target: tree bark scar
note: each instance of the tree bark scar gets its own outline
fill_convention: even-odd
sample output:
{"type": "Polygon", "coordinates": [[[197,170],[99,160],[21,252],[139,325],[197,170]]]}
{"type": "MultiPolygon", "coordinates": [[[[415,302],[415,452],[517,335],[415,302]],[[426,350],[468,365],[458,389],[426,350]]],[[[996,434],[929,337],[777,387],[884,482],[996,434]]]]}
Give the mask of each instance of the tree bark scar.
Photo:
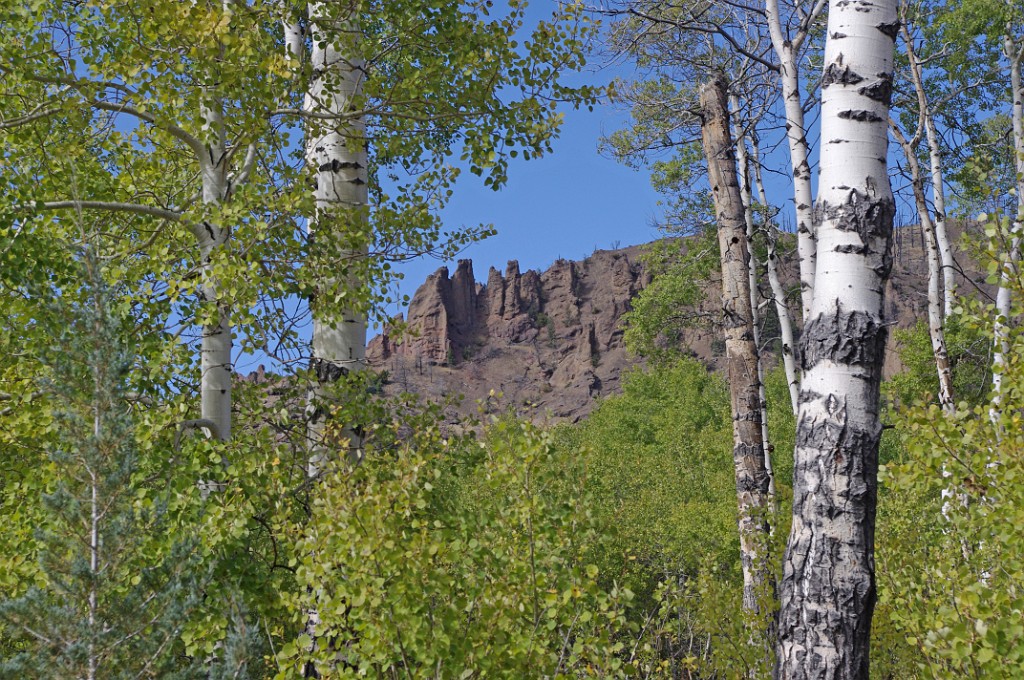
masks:
{"type": "Polygon", "coordinates": [[[316,376],[320,383],[335,383],[350,372],[346,368],[326,359],[314,358],[311,362],[316,376]]]}
{"type": "Polygon", "coordinates": [[[816,206],[814,212],[814,219],[817,224],[821,224],[826,220],[833,222],[837,230],[857,233],[860,239],[862,250],[855,250],[850,246],[836,248],[837,252],[856,252],[867,255],[881,255],[880,259],[874,266],[875,271],[884,276],[888,276],[892,263],[890,251],[891,243],[891,226],[895,211],[895,204],[892,198],[875,198],[873,189],[869,185],[867,193],[854,189],[849,189],[847,200],[841,204],[833,205],[823,201],[816,206]]]}
{"type": "Polygon", "coordinates": [[[332,159],[331,161],[320,165],[318,169],[320,172],[324,172],[328,171],[336,173],[344,169],[360,170],[363,166],[359,163],[355,161],[340,161],[337,159],[332,159]]]}
{"type": "MultiPolygon", "coordinates": [[[[877,465],[876,446],[881,433],[880,427],[864,429],[849,421],[845,400],[833,396],[808,393],[801,395],[801,401],[817,401],[821,406],[798,423],[797,449],[805,453],[797,459],[797,479],[804,482],[794,490],[794,511],[806,531],[788,554],[782,586],[784,599],[798,589],[817,606],[803,608],[800,622],[781,620],[782,648],[803,668],[803,678],[867,678],[868,657],[846,659],[842,653],[850,650],[849,640],[866,639],[871,618],[863,613],[872,611],[876,597],[872,557],[865,561],[856,559],[865,541],[872,542],[874,531],[874,498],[877,494],[874,482],[877,465]],[[851,527],[863,527],[862,531],[834,533],[835,522],[851,527]],[[829,639],[820,639],[820,630],[830,630],[829,639]],[[857,669],[857,675],[841,674],[851,668],[857,669]]],[[[792,610],[784,610],[782,616],[798,614],[792,610]]]]}
{"type": "Polygon", "coordinates": [[[846,120],[851,120],[859,122],[882,122],[884,119],[873,112],[864,110],[846,110],[838,113],[838,118],[846,120]]]}
{"type": "Polygon", "coordinates": [[[890,104],[893,87],[891,74],[879,74],[878,79],[868,86],[863,87],[858,90],[859,94],[886,105],[890,104]]]}
{"type": "Polygon", "coordinates": [[[844,311],[837,300],[837,312],[830,314],[822,314],[808,322],[801,339],[802,349],[800,358],[803,371],[808,370],[823,360],[850,366],[877,367],[883,359],[888,329],[880,319],[861,311],[844,311]]]}
{"type": "Polygon", "coordinates": [[[885,35],[894,41],[897,39],[900,26],[900,21],[879,24],[875,27],[885,35]]]}
{"type": "Polygon", "coordinates": [[[831,63],[825,70],[822,79],[821,86],[823,90],[833,84],[848,85],[855,85],[864,81],[864,77],[856,73],[848,66],[844,66],[839,63],[831,63]]]}

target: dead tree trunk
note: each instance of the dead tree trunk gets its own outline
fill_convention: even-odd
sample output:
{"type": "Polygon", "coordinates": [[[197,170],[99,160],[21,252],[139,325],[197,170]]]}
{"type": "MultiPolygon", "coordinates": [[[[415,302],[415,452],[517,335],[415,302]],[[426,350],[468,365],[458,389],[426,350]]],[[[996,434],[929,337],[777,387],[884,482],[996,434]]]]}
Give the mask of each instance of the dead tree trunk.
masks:
{"type": "Polygon", "coordinates": [[[748,266],[749,259],[743,204],[737,178],[736,160],[730,133],[726,86],[722,79],[703,85],[700,96],[702,119],[702,140],[707,160],[717,219],[721,260],[723,321],[733,424],[733,450],[739,518],[742,565],[744,580],[743,607],[750,612],[757,612],[769,581],[767,562],[769,527],[768,521],[770,477],[767,470],[762,434],[757,349],[754,339],[748,266]]]}

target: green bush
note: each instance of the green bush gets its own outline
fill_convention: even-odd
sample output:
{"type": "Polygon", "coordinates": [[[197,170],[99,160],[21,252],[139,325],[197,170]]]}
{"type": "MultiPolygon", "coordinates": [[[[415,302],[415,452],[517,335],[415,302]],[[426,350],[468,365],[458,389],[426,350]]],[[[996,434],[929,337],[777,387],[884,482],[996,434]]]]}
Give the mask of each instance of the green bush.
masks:
{"type": "Polygon", "coordinates": [[[412,424],[412,434],[389,450],[373,450],[374,433],[368,433],[366,458],[360,466],[335,470],[322,481],[294,555],[300,589],[289,597],[299,623],[311,607],[319,616],[315,642],[307,633],[286,644],[279,654],[280,678],[294,677],[309,659],[325,677],[478,677],[627,677],[622,644],[615,636],[628,625],[624,614],[633,595],[624,587],[602,585],[598,566],[586,560],[585,548],[596,541],[585,465],[553,447],[550,436],[528,425],[509,420],[491,424],[482,439],[443,436],[430,419],[409,423],[409,413],[377,428],[400,430],[412,424]]]}

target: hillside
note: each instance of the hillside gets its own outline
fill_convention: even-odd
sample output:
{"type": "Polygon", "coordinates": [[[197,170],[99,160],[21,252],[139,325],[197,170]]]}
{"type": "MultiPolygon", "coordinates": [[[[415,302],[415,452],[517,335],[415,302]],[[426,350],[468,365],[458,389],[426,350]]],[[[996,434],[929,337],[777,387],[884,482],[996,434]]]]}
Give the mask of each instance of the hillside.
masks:
{"type": "MultiPolygon", "coordinates": [[[[504,274],[491,267],[484,282],[477,281],[471,260],[460,260],[453,275],[444,266],[428,277],[415,293],[404,320],[409,330],[396,340],[387,330],[369,343],[368,359],[373,369],[387,372],[385,390],[390,393],[408,391],[435,399],[462,393],[466,398],[457,411],[474,414],[482,401],[491,412],[512,409],[537,421],[577,421],[591,411],[598,398],[618,392],[624,371],[641,362],[625,350],[621,315],[631,309],[631,300],[652,281],[641,260],[645,245],[615,250],[598,250],[582,261],[558,260],[543,272],[521,271],[516,260],[509,261],[504,274]]],[[[927,286],[924,244],[918,227],[899,228],[893,246],[894,268],[887,292],[887,315],[896,328],[905,328],[927,317],[927,286]]],[[[714,369],[722,351],[712,329],[695,329],[686,332],[682,344],[714,369]]],[[[717,281],[710,281],[702,311],[713,312],[720,295],[717,281]]],[[[891,333],[885,369],[888,376],[900,370],[891,333]]],[[[783,272],[789,285],[796,283],[792,263],[783,263],[783,272]]]]}

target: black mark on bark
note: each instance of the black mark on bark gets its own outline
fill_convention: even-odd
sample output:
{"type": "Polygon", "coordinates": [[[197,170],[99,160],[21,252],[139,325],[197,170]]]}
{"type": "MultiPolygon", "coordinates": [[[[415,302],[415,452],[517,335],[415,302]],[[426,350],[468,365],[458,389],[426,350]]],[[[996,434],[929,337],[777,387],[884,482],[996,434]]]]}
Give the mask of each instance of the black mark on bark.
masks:
{"type": "Polygon", "coordinates": [[[890,23],[884,23],[877,25],[877,29],[885,35],[894,41],[896,40],[900,27],[900,23],[897,21],[890,23]]]}
{"type": "Polygon", "coordinates": [[[889,105],[892,93],[892,76],[889,74],[879,74],[878,80],[870,85],[863,87],[858,90],[859,93],[873,100],[889,105]]]}
{"type": "Polygon", "coordinates": [[[842,66],[838,61],[830,64],[825,70],[822,81],[822,90],[833,84],[850,85],[855,85],[865,80],[862,76],[851,70],[849,66],[842,66]]]}
{"type": "Polygon", "coordinates": [[[876,114],[870,111],[862,110],[847,110],[839,113],[838,115],[839,119],[852,120],[859,122],[880,122],[884,120],[876,114]]]}
{"type": "Polygon", "coordinates": [[[800,358],[803,369],[808,370],[822,360],[850,366],[861,366],[874,370],[883,361],[887,329],[880,319],[861,311],[845,312],[837,300],[837,312],[830,314],[823,314],[811,320],[807,325],[801,338],[802,349],[800,358]]]}
{"type": "Polygon", "coordinates": [[[348,370],[342,366],[328,360],[315,358],[311,360],[312,367],[317,378],[320,383],[332,383],[336,382],[348,374],[348,370]]]}

